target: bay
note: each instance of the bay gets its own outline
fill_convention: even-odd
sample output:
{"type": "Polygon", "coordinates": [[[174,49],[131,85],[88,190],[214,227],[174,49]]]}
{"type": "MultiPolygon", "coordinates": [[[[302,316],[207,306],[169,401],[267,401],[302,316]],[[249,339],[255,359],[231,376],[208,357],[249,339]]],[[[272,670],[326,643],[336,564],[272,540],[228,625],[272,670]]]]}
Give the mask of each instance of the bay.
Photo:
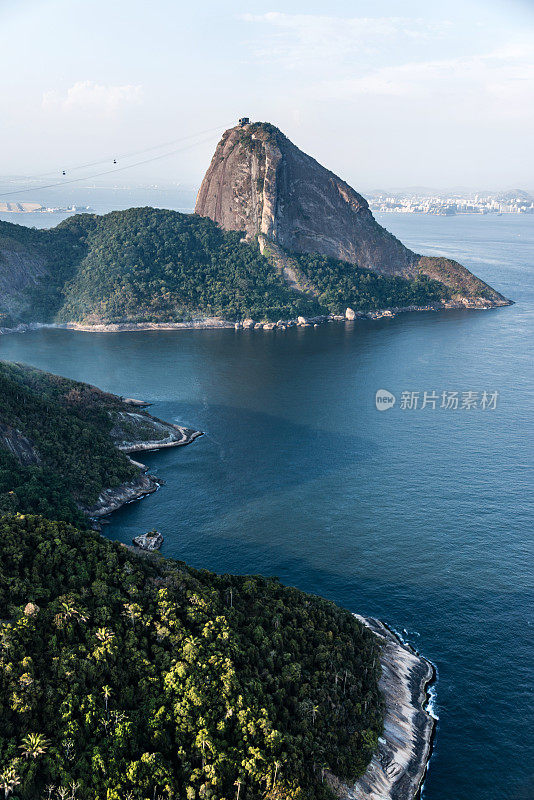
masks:
{"type": "Polygon", "coordinates": [[[329,598],[354,611],[379,617],[399,631],[438,667],[435,710],[439,718],[435,747],[424,789],[425,800],[526,800],[534,795],[534,757],[531,734],[534,594],[532,531],[532,376],[534,218],[525,215],[445,217],[383,214],[378,220],[418,252],[454,257],[511,299],[514,306],[496,310],[406,314],[396,318],[273,332],[177,331],[95,334],[49,330],[0,337],[0,357],[24,362],[97,385],[106,390],[151,401],[155,415],[203,430],[206,434],[190,446],[143,455],[143,461],[167,482],[159,492],[114,514],[104,534],[129,543],[134,535],[155,527],[165,535],[164,554],[215,571],[276,575],[284,582],[329,598]],[[440,409],[441,392],[478,393],[478,409],[440,409]],[[398,398],[393,408],[381,413],[374,404],[377,389],[386,389],[398,398]],[[402,392],[419,393],[418,409],[402,409],[402,392]],[[480,409],[482,392],[498,392],[496,408],[480,409]],[[424,391],[438,394],[436,408],[421,406],[424,391]]]}

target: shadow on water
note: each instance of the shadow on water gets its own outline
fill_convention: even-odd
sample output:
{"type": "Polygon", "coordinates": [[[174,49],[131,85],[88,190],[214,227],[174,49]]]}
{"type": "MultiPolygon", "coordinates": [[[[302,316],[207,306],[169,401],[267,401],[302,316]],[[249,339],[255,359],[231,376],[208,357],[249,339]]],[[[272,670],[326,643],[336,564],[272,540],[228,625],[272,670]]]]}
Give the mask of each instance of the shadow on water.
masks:
{"type": "MultiPolygon", "coordinates": [[[[184,503],[186,507],[190,506],[186,498],[176,496],[175,492],[180,484],[190,493],[206,491],[196,510],[201,516],[203,526],[215,521],[223,514],[228,515],[233,508],[291,492],[296,487],[322,480],[341,469],[348,461],[361,464],[376,457],[376,447],[364,435],[321,429],[310,425],[298,424],[280,416],[240,408],[184,403],[159,403],[157,411],[161,417],[184,420],[197,420],[197,425],[205,434],[186,448],[172,448],[138,455],[151,472],[164,479],[166,484],[157,495],[149,497],[142,503],[129,504],[112,515],[107,530],[119,533],[123,526],[139,525],[139,516],[150,515],[150,508],[156,500],[172,505],[184,503]]],[[[191,520],[188,514],[187,527],[191,527],[191,520]]]]}

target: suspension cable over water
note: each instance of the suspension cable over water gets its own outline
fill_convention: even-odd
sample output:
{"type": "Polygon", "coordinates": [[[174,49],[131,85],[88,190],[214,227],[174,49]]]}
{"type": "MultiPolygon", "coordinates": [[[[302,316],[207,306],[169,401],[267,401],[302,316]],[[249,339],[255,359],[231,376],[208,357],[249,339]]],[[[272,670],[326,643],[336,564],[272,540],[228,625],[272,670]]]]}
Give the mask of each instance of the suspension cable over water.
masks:
{"type": "MultiPolygon", "coordinates": [[[[77,182],[89,180],[123,171],[169,157],[201,145],[206,144],[213,138],[210,136],[201,140],[170,151],[166,153],[157,155],[131,164],[103,171],[98,173],[60,181],[54,183],[38,186],[34,186],[0,193],[0,197],[4,197],[27,192],[37,192],[42,190],[54,188],[77,182]]],[[[130,156],[123,156],[123,158],[160,148],[165,145],[157,145],[150,148],[130,154],[130,156]]],[[[73,168],[71,171],[102,163],[106,163],[105,160],[73,168]]],[[[207,131],[179,139],[174,141],[182,141],[201,135],[207,131]]],[[[212,129],[210,131],[220,130],[220,127],[212,129]]]]}

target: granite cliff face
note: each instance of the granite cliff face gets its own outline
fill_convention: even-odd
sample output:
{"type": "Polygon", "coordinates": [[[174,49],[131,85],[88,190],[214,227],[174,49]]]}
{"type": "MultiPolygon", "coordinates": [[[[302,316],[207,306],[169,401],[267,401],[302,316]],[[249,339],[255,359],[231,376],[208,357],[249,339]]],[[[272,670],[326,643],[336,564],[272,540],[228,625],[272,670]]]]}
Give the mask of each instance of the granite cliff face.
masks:
{"type": "Polygon", "coordinates": [[[365,199],[344,181],[300,150],[275,127],[267,123],[237,125],[226,131],[217,147],[200,189],[195,210],[197,214],[211,218],[225,229],[244,231],[248,240],[258,237],[261,247],[269,240],[287,251],[299,253],[315,253],[349,262],[385,275],[397,275],[410,278],[423,274],[443,282],[460,295],[472,298],[480,296],[494,304],[506,304],[506,299],[456,262],[441,258],[423,257],[413,252],[376,222],[365,199]]]}
{"type": "Polygon", "coordinates": [[[83,251],[83,245],[74,231],[67,226],[59,226],[53,229],[35,229],[2,221],[0,221],[0,326],[26,321],[47,321],[52,319],[53,314],[62,302],[64,284],[71,278],[77,261],[83,251]]]}
{"type": "Polygon", "coordinates": [[[28,302],[26,295],[28,289],[41,285],[50,277],[46,262],[42,255],[31,248],[0,234],[0,319],[4,316],[12,315],[17,316],[27,308],[28,302]]]}

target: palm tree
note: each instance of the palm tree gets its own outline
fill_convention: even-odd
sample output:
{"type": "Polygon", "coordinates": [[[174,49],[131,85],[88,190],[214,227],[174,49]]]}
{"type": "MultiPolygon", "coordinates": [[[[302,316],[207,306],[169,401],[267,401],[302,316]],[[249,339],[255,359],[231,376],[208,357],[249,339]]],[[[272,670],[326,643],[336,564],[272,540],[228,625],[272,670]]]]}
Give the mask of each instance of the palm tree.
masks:
{"type": "Polygon", "coordinates": [[[197,745],[201,746],[202,754],[202,770],[205,766],[205,749],[207,745],[211,749],[209,740],[206,733],[202,731],[197,738],[197,745]]]}
{"type": "Polygon", "coordinates": [[[108,707],[108,702],[110,697],[112,693],[112,690],[110,686],[106,685],[102,687],[102,693],[104,697],[105,701],[105,707],[107,713],[108,707]]]}
{"type": "Polygon", "coordinates": [[[5,770],[0,776],[0,788],[4,789],[4,796],[5,800],[6,800],[13,791],[16,786],[20,784],[20,778],[13,767],[12,767],[5,770]]]}
{"type": "Polygon", "coordinates": [[[236,800],[239,800],[240,791],[242,783],[241,779],[239,777],[234,784],[237,788],[236,800]]]}
{"type": "Polygon", "coordinates": [[[141,609],[139,605],[134,603],[127,603],[123,605],[123,615],[129,619],[132,625],[132,628],[135,628],[135,620],[141,617],[141,609]]]}
{"type": "Polygon", "coordinates": [[[35,733],[31,733],[26,735],[22,741],[22,743],[19,747],[22,751],[26,759],[31,757],[35,759],[45,753],[49,745],[49,742],[43,734],[35,733]]]}
{"type": "Polygon", "coordinates": [[[60,601],[60,611],[55,615],[54,620],[57,627],[62,627],[73,619],[79,622],[86,622],[88,618],[85,614],[77,609],[74,603],[71,599],[67,598],[60,601]]]}
{"type": "Polygon", "coordinates": [[[114,634],[112,630],[106,627],[102,627],[97,629],[95,633],[96,638],[102,643],[106,643],[114,639],[114,634]]]}

